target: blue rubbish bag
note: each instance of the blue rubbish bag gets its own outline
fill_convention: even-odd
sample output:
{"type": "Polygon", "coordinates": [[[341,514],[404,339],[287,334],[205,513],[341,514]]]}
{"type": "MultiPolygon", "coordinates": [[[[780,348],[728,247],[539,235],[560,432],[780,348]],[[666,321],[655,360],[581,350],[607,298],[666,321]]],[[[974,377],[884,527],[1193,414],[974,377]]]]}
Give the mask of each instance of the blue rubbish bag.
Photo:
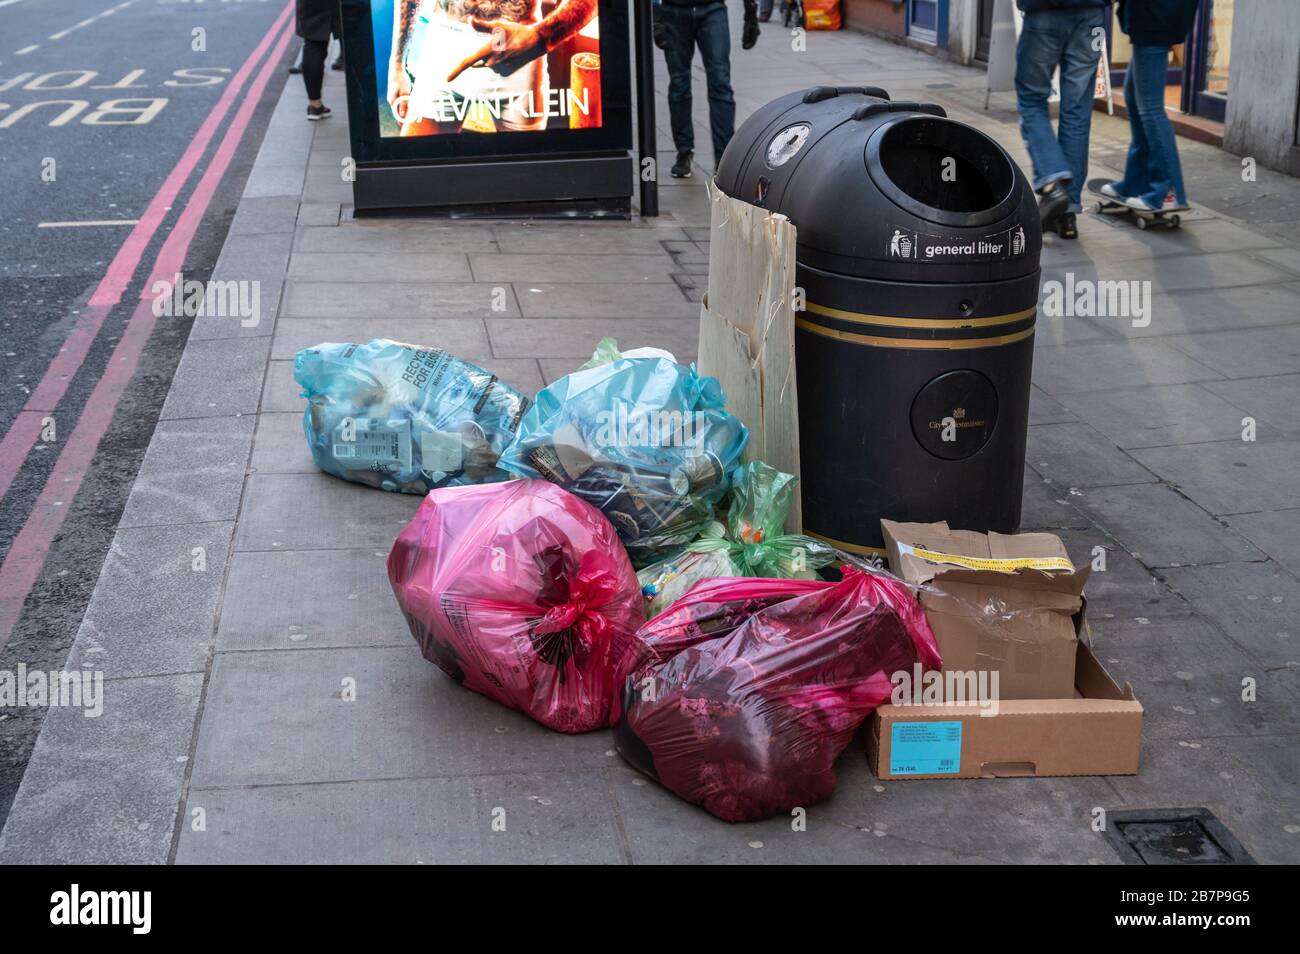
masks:
{"type": "Polygon", "coordinates": [[[500,458],[500,466],[518,475],[549,479],[600,509],[615,527],[637,569],[682,551],[713,520],[714,506],[726,492],[749,435],[743,422],[725,410],[725,396],[717,381],[663,357],[620,358],[571,373],[541,391],[525,415],[514,440],[500,458]]]}
{"type": "Polygon", "coordinates": [[[294,376],[308,402],[302,423],[315,464],[328,474],[385,490],[421,494],[438,487],[504,480],[512,476],[496,466],[499,456],[511,441],[531,401],[491,373],[440,350],[378,339],[365,344],[327,343],[298,352],[294,361],[294,376]]]}

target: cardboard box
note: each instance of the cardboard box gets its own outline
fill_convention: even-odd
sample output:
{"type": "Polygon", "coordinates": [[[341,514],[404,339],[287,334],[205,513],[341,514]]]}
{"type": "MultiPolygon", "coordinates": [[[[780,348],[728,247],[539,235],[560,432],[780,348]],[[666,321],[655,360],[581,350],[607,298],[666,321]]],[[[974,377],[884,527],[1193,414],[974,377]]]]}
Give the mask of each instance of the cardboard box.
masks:
{"type": "Polygon", "coordinates": [[[1129,684],[1119,687],[1083,642],[1077,643],[1075,691],[1070,699],[1001,701],[994,710],[972,705],[952,706],[885,705],[876,710],[868,724],[868,759],[878,779],[1016,777],[1087,775],[1132,775],[1138,772],[1143,711],[1129,684]]]}
{"type": "Polygon", "coordinates": [[[945,670],[998,673],[998,697],[1003,700],[1070,698],[1074,693],[1077,638],[1084,615],[1083,591],[1089,569],[1075,570],[1060,539],[1050,533],[1009,535],[951,530],[946,523],[918,524],[881,520],[891,570],[906,582],[920,587],[918,597],[936,636],[945,670]]]}

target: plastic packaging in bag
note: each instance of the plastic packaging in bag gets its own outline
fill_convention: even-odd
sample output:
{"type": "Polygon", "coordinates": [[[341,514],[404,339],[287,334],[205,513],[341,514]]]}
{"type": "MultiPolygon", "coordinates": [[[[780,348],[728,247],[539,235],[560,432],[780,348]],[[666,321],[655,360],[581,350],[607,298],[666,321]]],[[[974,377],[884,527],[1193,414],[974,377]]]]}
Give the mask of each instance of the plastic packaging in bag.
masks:
{"type": "Polygon", "coordinates": [[[632,636],[642,619],[636,576],[610,523],[588,504],[545,480],[520,480],[488,485],[444,488],[430,492],[396,541],[388,559],[388,575],[399,604],[425,656],[455,680],[560,732],[582,732],[608,726],[617,716],[632,636]]]}
{"type": "Polygon", "coordinates": [[[722,498],[749,435],[743,423],[725,410],[725,397],[716,381],[664,358],[622,358],[565,376],[541,391],[524,417],[516,437],[501,457],[500,467],[523,476],[547,478],[599,508],[614,525],[635,566],[643,566],[681,551],[712,519],[714,505],[722,498]]]}
{"type": "Polygon", "coordinates": [[[617,340],[611,337],[607,337],[600,340],[591,358],[577,370],[585,370],[614,362],[622,358],[663,358],[676,364],[676,358],[671,352],[651,347],[644,347],[621,352],[617,340]]]}
{"type": "Polygon", "coordinates": [[[633,765],[683,798],[730,822],[757,820],[816,802],[833,794],[837,781],[834,764],[862,721],[891,695],[891,675],[920,664],[926,669],[939,668],[940,660],[933,634],[909,588],[892,577],[846,568],[843,581],[707,580],[695,585],[678,604],[640,628],[633,653],[636,664],[625,685],[624,714],[614,733],[619,752],[633,765]]]}
{"type": "Polygon", "coordinates": [[[836,553],[827,543],[799,534],[784,534],[783,526],[790,509],[797,479],[760,461],[752,461],[740,467],[733,478],[725,524],[716,521],[706,526],[699,538],[687,546],[684,554],[640,570],[638,574],[651,616],[664,610],[696,582],[707,577],[758,577],[816,579],[816,570],[835,561],[836,553]]]}
{"type": "Polygon", "coordinates": [[[441,351],[379,339],[363,344],[323,344],[299,352],[294,359],[294,375],[309,402],[304,417],[304,431],[316,465],[334,476],[386,490],[422,494],[435,487],[505,480],[511,476],[497,467],[497,459],[512,439],[530,401],[491,373],[441,351]]]}

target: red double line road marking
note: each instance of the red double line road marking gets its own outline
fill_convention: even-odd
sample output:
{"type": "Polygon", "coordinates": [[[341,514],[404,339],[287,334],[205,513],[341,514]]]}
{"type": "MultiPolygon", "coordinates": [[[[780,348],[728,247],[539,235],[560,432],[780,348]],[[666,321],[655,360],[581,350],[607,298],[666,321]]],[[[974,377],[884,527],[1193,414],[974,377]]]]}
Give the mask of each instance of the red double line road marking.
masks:
{"type": "MultiPolygon", "coordinates": [[[[8,641],[56,536],[90,466],[125,389],[132,378],[157,321],[145,290],[88,401],[23,527],[15,538],[0,570],[0,648],[8,641]]],[[[246,78],[272,41],[275,46],[245,97],[158,257],[182,262],[195,231],[250,122],[259,101],[288,44],[292,32],[283,27],[294,5],[288,4],[239,72],[246,78]]],[[[141,259],[147,239],[129,262],[130,272],[125,278],[111,266],[95,296],[113,279],[107,294],[118,301],[141,259]]],[[[230,104],[218,104],[216,121],[201,128],[210,140],[230,104]]],[[[206,141],[197,154],[206,150],[206,141]]]]}
{"type": "Polygon", "coordinates": [[[290,14],[293,5],[289,3],[230,82],[116,254],[71,331],[0,443],[0,499],[6,494],[40,434],[42,418],[53,412],[82,365],[112,307],[117,305],[134,275],[145,252],[183,187],[205,152],[249,77],[290,14]]]}

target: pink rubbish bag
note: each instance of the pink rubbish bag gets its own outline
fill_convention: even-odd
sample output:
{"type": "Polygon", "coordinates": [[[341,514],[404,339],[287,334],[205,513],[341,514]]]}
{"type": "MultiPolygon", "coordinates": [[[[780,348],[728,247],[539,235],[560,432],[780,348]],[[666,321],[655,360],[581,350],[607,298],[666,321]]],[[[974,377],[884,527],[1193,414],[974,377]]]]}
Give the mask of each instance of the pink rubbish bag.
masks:
{"type": "Polygon", "coordinates": [[[921,663],[924,669],[938,668],[941,660],[932,631],[910,589],[893,577],[846,567],[841,583],[790,580],[712,579],[699,582],[671,607],[639,629],[633,651],[636,667],[625,682],[624,713],[614,732],[618,751],[634,766],[686,800],[729,822],[754,821],[810,805],[833,794],[837,781],[834,764],[868,714],[891,697],[891,676],[921,663]]]}
{"type": "Polygon", "coordinates": [[[549,481],[534,479],[437,489],[428,493],[410,524],[399,535],[388,558],[388,574],[398,602],[425,657],[462,685],[526,714],[556,731],[575,733],[607,727],[617,718],[622,681],[632,637],[643,618],[636,575],[612,525],[596,508],[549,481]]]}

